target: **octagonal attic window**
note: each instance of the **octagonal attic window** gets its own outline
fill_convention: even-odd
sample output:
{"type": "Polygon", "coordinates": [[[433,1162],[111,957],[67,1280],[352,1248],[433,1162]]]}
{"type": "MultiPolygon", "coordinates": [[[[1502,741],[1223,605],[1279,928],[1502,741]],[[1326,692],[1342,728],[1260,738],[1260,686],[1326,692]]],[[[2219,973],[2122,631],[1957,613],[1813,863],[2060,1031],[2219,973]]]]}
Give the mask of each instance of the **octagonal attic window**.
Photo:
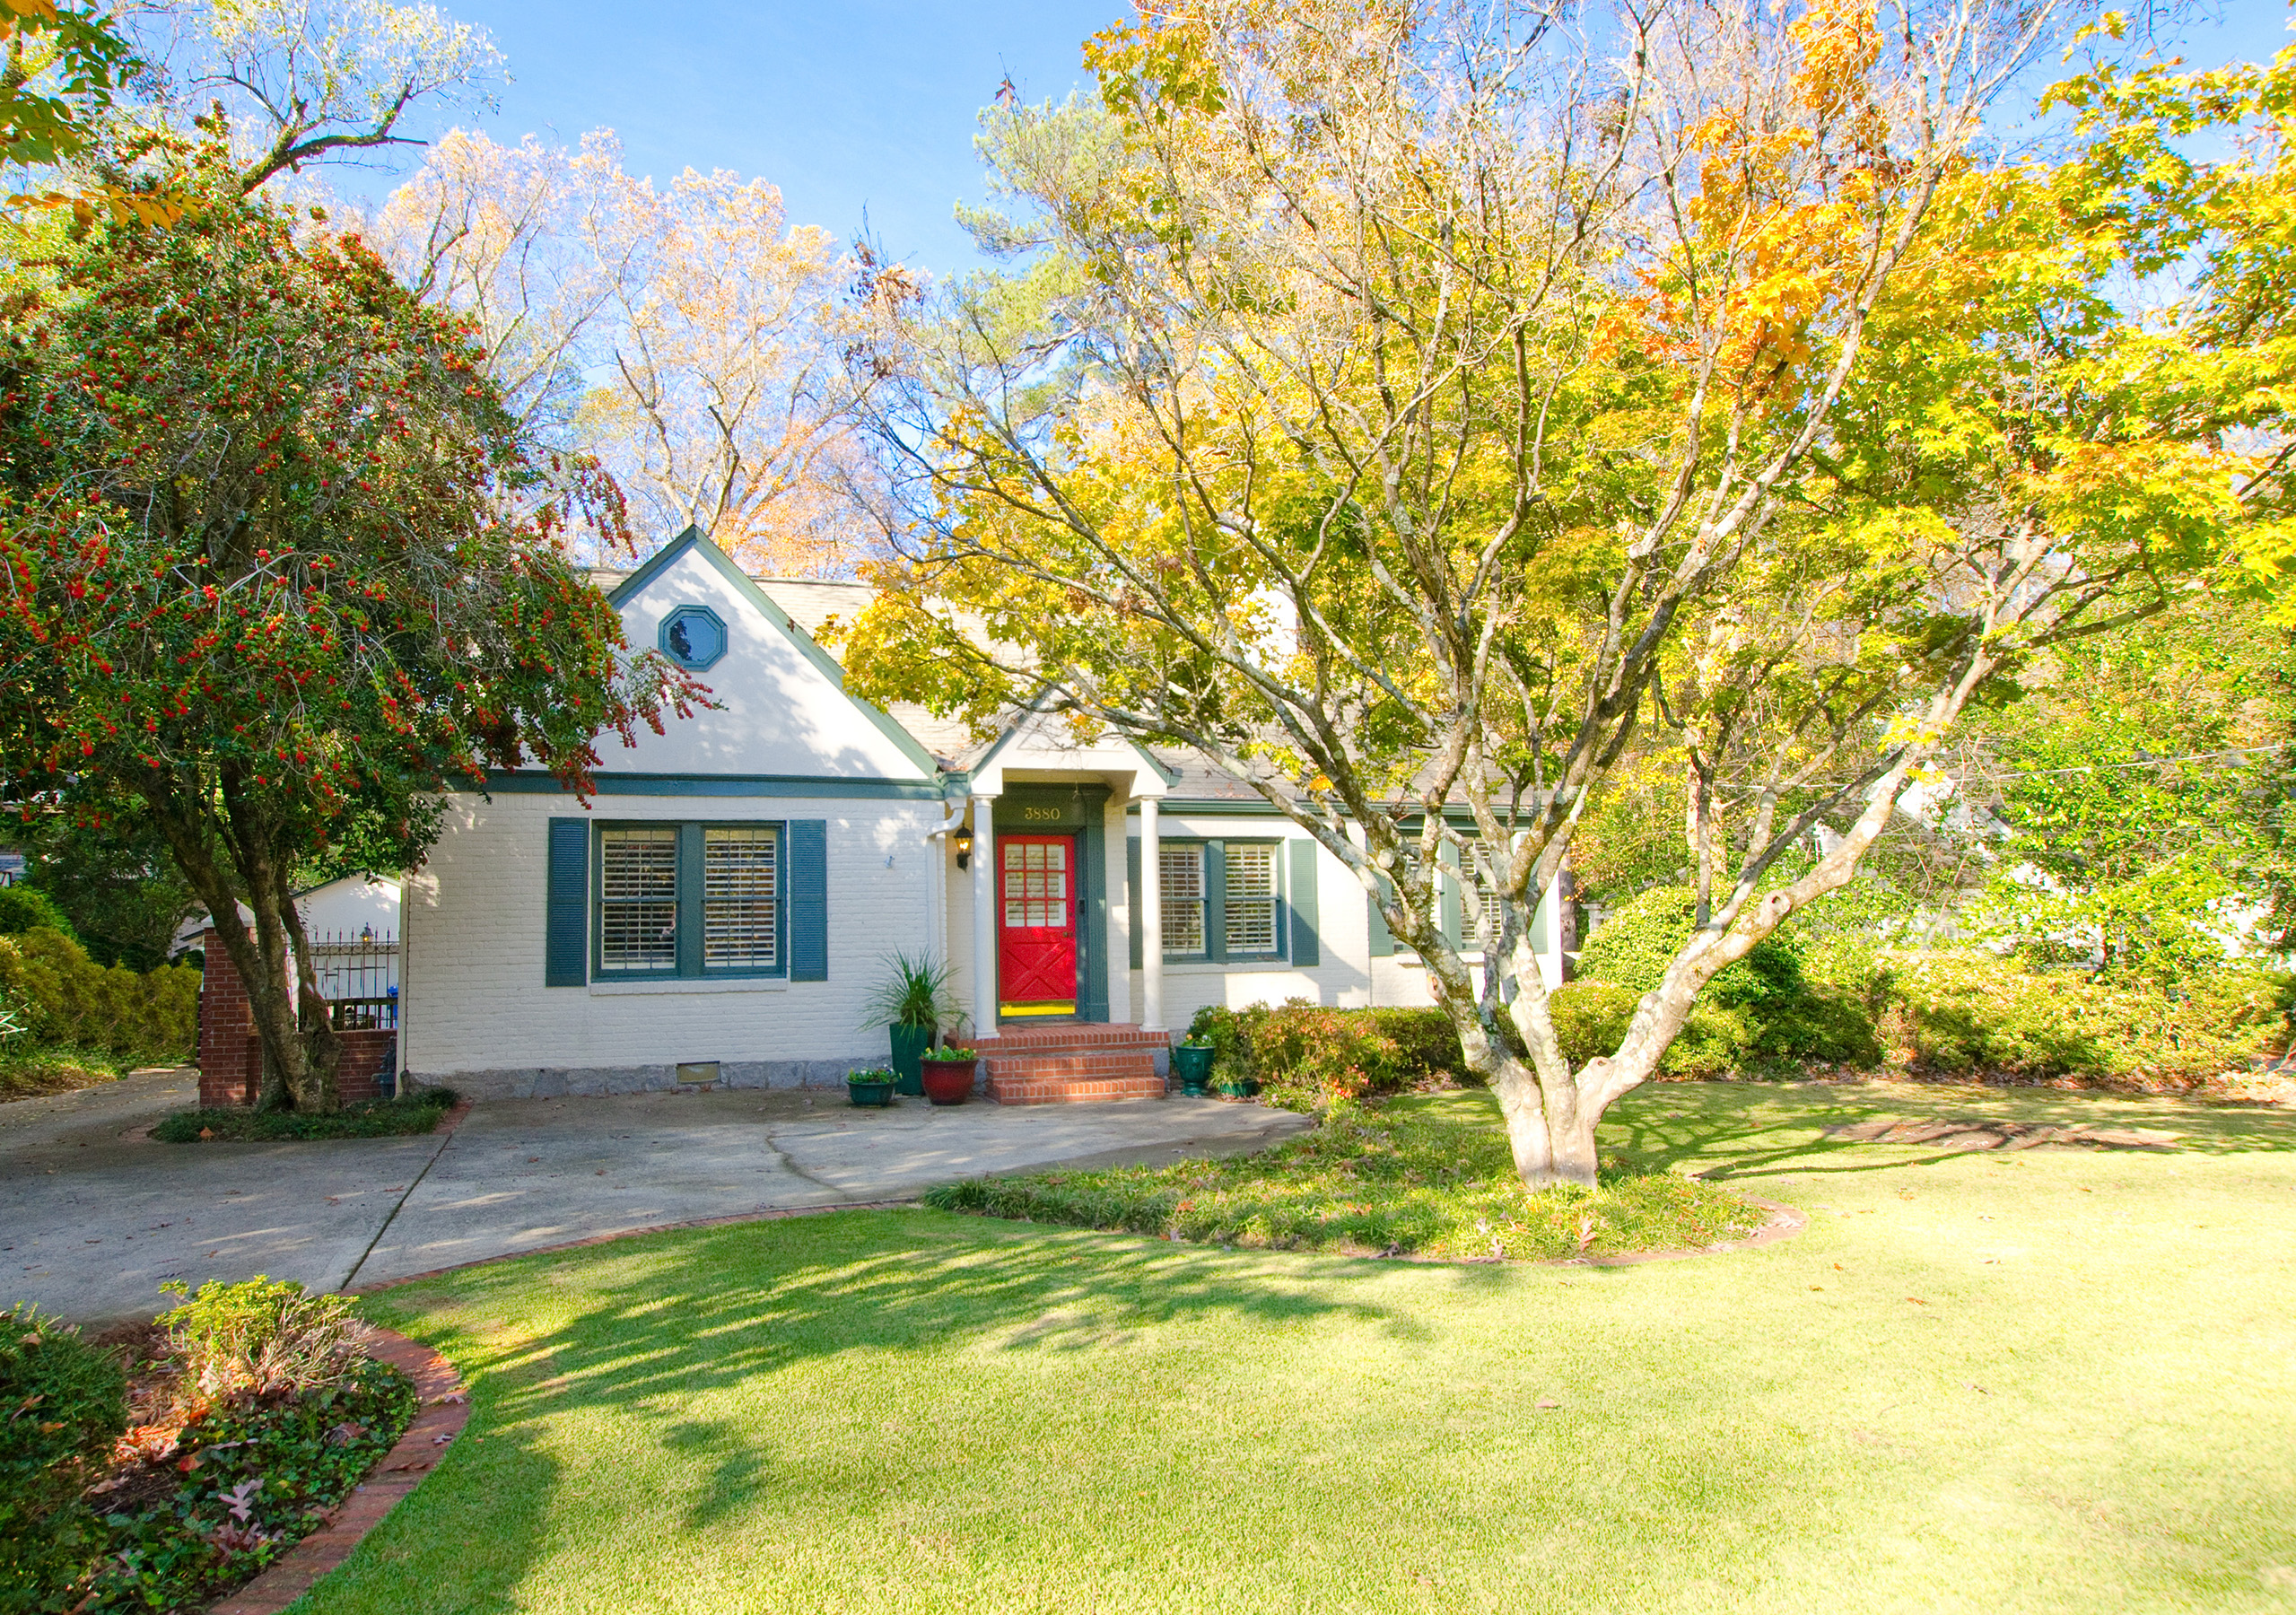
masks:
{"type": "Polygon", "coordinates": [[[660,649],[683,668],[696,672],[710,668],[725,655],[729,642],[726,626],[714,612],[703,606],[685,605],[673,608],[663,620],[659,636],[660,649]]]}

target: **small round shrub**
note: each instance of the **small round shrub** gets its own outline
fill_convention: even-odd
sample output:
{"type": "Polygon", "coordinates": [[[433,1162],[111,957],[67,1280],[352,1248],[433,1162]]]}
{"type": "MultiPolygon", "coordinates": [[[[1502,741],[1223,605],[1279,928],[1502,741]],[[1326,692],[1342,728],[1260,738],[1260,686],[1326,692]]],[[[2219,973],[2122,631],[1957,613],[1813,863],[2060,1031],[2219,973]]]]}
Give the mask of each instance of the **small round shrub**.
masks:
{"type": "Polygon", "coordinates": [[[0,1611],[8,1615],[62,1607],[54,1601],[82,1574],[100,1543],[99,1523],[79,1498],[127,1424],[125,1375],[112,1355],[83,1341],[75,1331],[27,1305],[0,1312],[0,1611]]]}
{"type": "Polygon", "coordinates": [[[1610,981],[1582,979],[1560,986],[1549,994],[1549,1007],[1564,1057],[1575,1067],[1615,1052],[1626,1033],[1641,994],[1610,981]]]}

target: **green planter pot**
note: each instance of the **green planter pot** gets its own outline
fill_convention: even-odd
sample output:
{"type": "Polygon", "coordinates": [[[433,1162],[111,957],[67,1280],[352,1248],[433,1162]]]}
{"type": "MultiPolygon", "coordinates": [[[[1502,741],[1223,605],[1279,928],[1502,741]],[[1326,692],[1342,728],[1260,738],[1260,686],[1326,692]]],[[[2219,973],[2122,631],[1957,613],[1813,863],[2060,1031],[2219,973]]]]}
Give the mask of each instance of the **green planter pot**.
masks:
{"type": "Polygon", "coordinates": [[[1218,1091],[1225,1096],[1238,1098],[1247,1098],[1258,1096],[1261,1086],[1257,1078],[1245,1078],[1218,1083],[1218,1091]]]}
{"type": "Polygon", "coordinates": [[[849,1082],[849,1096],[853,1105],[863,1107],[887,1107],[893,1104],[896,1085],[895,1081],[877,1081],[874,1082],[849,1082]]]}
{"type": "Polygon", "coordinates": [[[1183,1095],[1200,1096],[1205,1095],[1217,1050],[1210,1045],[1194,1046],[1183,1044],[1174,1047],[1171,1055],[1173,1069],[1179,1079],[1183,1095]]]}
{"type": "Polygon", "coordinates": [[[932,1043],[932,1028],[894,1024],[889,1028],[891,1053],[890,1065],[898,1077],[895,1091],[905,1096],[923,1096],[921,1077],[921,1057],[932,1043]]]}

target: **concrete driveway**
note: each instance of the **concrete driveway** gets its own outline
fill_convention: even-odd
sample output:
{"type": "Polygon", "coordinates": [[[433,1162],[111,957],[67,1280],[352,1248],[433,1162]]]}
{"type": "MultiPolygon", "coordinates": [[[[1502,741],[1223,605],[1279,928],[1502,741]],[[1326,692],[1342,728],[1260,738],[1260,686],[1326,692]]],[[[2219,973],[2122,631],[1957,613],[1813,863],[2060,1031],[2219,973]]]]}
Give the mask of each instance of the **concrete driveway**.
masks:
{"type": "Polygon", "coordinates": [[[908,1099],[889,1111],[853,1109],[837,1094],[752,1090],[498,1102],[477,1105],[452,1135],[306,1143],[162,1145],[139,1136],[153,1120],[196,1102],[189,1072],[140,1076],[79,1093],[0,1104],[0,1305],[26,1300],[74,1321],[99,1323],[151,1314],[168,1302],[160,1283],[267,1275],[330,1290],[658,1224],[905,1198],[954,1178],[1048,1166],[1162,1161],[1254,1150],[1309,1124],[1305,1117],[1250,1105],[1185,1098],[1011,1109],[977,1102],[947,1109],[908,1099]]]}

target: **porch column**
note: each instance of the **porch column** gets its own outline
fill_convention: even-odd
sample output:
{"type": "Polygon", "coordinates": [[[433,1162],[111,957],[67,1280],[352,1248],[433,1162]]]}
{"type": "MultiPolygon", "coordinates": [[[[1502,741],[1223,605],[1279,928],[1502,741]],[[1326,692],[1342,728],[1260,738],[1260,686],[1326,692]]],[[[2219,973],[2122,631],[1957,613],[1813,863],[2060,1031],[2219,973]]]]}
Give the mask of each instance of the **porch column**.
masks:
{"type": "Polygon", "coordinates": [[[973,794],[971,799],[973,822],[973,1034],[975,1039],[997,1036],[997,852],[993,822],[994,795],[973,794]]]}
{"type": "Polygon", "coordinates": [[[1154,797],[1140,799],[1141,848],[1140,904],[1134,922],[1140,927],[1142,970],[1141,1026],[1144,1030],[1165,1031],[1163,995],[1158,801],[1154,797]]]}

